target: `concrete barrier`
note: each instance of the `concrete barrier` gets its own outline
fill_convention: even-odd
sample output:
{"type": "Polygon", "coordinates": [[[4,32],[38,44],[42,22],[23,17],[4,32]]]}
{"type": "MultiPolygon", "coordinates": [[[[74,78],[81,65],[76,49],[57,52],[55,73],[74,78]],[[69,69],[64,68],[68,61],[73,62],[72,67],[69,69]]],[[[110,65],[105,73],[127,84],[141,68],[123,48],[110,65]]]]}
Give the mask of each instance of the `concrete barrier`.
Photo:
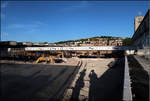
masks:
{"type": "Polygon", "coordinates": [[[125,64],[124,77],[124,82],[123,95],[123,101],[132,101],[132,97],[131,86],[130,81],[129,70],[128,63],[127,56],[125,56],[125,64]]]}
{"type": "Polygon", "coordinates": [[[125,53],[127,55],[131,55],[135,54],[135,50],[126,50],[125,53]]]}

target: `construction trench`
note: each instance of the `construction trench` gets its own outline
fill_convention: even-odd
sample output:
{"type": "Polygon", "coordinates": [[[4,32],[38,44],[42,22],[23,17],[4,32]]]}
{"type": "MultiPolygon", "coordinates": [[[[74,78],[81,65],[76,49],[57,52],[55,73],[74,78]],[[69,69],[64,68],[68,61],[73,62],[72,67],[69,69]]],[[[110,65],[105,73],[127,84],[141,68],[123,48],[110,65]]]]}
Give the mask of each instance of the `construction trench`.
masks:
{"type": "Polygon", "coordinates": [[[56,51],[46,52],[26,52],[13,55],[8,57],[4,57],[0,59],[1,71],[1,88],[2,94],[0,98],[3,101],[43,101],[115,101],[123,101],[124,83],[124,65],[125,67],[124,51],[103,51],[99,52],[91,51],[87,52],[87,51],[56,51]]]}

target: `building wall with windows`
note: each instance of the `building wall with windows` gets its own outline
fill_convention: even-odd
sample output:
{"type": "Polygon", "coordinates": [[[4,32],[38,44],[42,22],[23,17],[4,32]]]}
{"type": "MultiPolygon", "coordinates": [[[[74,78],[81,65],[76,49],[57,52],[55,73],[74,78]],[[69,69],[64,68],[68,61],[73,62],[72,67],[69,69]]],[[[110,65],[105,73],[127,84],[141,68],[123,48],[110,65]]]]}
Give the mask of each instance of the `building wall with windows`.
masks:
{"type": "Polygon", "coordinates": [[[144,17],[142,21],[136,30],[132,38],[132,45],[136,47],[137,47],[137,55],[139,52],[139,55],[143,55],[148,58],[150,59],[150,38],[149,23],[150,23],[149,19],[150,15],[149,17],[150,13],[150,10],[148,10],[148,11],[144,17]]]}
{"type": "Polygon", "coordinates": [[[149,25],[149,16],[150,18],[149,13],[149,9],[148,11],[144,17],[141,23],[135,32],[132,38],[133,45],[132,43],[132,45],[137,47],[141,49],[143,49],[145,47],[149,47],[150,45],[150,40],[149,25]]]}

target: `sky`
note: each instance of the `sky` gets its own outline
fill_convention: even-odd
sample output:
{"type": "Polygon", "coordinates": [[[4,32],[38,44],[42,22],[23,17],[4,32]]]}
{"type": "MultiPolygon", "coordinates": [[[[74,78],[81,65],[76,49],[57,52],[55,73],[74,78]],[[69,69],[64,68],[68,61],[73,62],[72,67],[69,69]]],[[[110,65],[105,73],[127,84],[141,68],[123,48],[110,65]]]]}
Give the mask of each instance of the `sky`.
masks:
{"type": "Polygon", "coordinates": [[[105,36],[128,37],[132,37],[134,33],[134,18],[140,14],[144,16],[148,10],[149,6],[148,1],[92,1],[41,1],[37,2],[31,1],[12,1],[14,2],[8,1],[2,2],[1,3],[1,41],[14,41],[21,42],[25,41],[32,42],[47,42],[51,43],[60,41],[69,40],[99,36],[105,36]]]}

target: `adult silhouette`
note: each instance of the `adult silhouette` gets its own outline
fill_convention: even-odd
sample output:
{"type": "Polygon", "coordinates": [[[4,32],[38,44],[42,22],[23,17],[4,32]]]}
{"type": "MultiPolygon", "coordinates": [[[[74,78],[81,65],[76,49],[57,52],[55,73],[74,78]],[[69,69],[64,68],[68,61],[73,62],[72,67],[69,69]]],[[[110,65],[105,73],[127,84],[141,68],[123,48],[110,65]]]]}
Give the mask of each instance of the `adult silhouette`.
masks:
{"type": "Polygon", "coordinates": [[[89,101],[95,101],[95,95],[96,91],[95,93],[96,90],[95,85],[98,78],[97,79],[97,74],[93,71],[95,70],[91,70],[90,75],[89,73],[90,82],[89,95],[89,101]]]}
{"type": "Polygon", "coordinates": [[[84,77],[86,73],[86,69],[84,69],[80,72],[80,76],[76,82],[76,84],[74,88],[73,89],[72,95],[70,100],[73,101],[79,101],[79,97],[81,88],[85,87],[84,86],[84,77]]]}

